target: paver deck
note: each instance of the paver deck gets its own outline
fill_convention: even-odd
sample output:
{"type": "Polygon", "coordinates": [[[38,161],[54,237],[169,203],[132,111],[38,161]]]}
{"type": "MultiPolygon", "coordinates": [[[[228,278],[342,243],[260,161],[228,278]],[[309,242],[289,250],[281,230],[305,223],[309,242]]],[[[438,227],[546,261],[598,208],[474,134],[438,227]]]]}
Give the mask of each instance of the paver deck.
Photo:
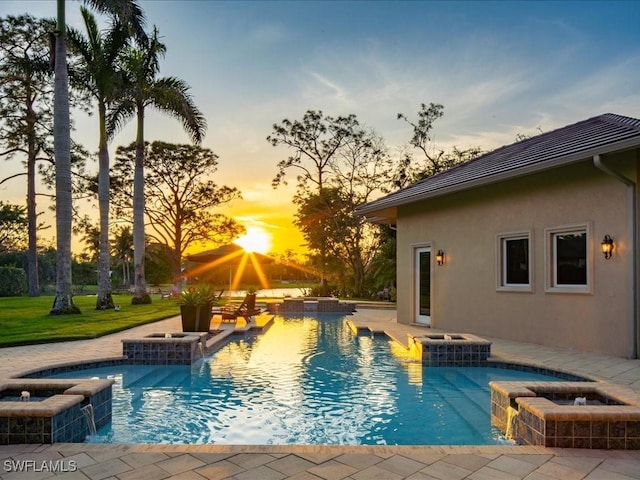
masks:
{"type": "MultiPolygon", "coordinates": [[[[562,449],[522,446],[314,446],[139,445],[55,444],[0,446],[0,479],[36,479],[57,478],[87,480],[171,479],[180,480],[224,479],[361,480],[386,479],[431,480],[478,479],[524,479],[535,480],[604,479],[609,480],[640,479],[640,452],[562,449]]],[[[15,377],[32,370],[57,364],[120,357],[122,353],[121,338],[159,332],[180,330],[180,318],[173,318],[93,340],[4,348],[0,350],[0,377],[15,377]]],[[[493,358],[567,371],[591,378],[623,384],[640,391],[640,361],[576,352],[491,338],[493,358]]],[[[365,325],[376,331],[384,331],[401,341],[406,340],[408,334],[424,334],[424,327],[396,324],[395,311],[361,309],[352,319],[359,325],[365,325]]]]}

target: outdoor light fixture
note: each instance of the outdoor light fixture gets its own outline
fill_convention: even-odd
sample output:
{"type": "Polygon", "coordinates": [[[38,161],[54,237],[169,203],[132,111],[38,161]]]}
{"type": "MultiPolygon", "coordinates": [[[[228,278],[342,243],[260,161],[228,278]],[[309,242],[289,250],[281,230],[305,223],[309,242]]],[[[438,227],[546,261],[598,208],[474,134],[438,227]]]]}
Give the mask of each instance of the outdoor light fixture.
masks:
{"type": "Polygon", "coordinates": [[[441,249],[439,249],[436,255],[436,261],[439,266],[443,265],[444,264],[445,256],[444,251],[441,249]]]}
{"type": "Polygon", "coordinates": [[[614,243],[609,234],[605,235],[603,240],[601,243],[602,252],[603,252],[605,259],[610,259],[612,255],[614,243]]]}

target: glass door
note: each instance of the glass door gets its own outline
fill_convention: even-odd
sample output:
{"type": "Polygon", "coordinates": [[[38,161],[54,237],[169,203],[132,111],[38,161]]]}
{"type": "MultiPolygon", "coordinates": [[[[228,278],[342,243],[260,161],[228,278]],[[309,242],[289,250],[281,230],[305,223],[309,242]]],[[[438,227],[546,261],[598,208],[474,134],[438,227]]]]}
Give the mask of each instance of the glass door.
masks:
{"type": "Polygon", "coordinates": [[[415,250],[415,270],[416,274],[415,279],[415,323],[430,325],[430,306],[431,284],[431,251],[430,247],[423,247],[415,250]]]}

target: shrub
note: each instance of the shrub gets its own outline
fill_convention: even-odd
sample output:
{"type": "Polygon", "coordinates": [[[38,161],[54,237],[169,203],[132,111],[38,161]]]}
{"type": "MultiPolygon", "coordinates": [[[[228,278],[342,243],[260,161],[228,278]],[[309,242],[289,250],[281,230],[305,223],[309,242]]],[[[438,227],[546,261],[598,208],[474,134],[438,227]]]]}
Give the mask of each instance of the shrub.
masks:
{"type": "Polygon", "coordinates": [[[329,284],[325,287],[322,285],[314,286],[310,292],[310,296],[315,297],[322,297],[333,296],[338,297],[340,292],[338,286],[333,284],[329,284]]]}
{"type": "Polygon", "coordinates": [[[0,297],[21,296],[26,290],[26,273],[24,269],[10,266],[0,267],[0,297]]]}

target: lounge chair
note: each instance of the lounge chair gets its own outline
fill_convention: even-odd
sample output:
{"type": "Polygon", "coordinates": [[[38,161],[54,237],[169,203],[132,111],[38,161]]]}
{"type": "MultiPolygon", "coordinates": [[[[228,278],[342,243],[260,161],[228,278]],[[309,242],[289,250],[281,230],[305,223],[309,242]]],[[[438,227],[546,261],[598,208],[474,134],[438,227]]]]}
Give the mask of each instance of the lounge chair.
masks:
{"type": "Polygon", "coordinates": [[[221,315],[222,322],[229,321],[234,321],[239,317],[243,317],[248,323],[254,315],[261,313],[261,309],[255,307],[256,299],[256,293],[248,293],[240,305],[227,305],[217,309],[213,308],[213,315],[221,315]]]}

